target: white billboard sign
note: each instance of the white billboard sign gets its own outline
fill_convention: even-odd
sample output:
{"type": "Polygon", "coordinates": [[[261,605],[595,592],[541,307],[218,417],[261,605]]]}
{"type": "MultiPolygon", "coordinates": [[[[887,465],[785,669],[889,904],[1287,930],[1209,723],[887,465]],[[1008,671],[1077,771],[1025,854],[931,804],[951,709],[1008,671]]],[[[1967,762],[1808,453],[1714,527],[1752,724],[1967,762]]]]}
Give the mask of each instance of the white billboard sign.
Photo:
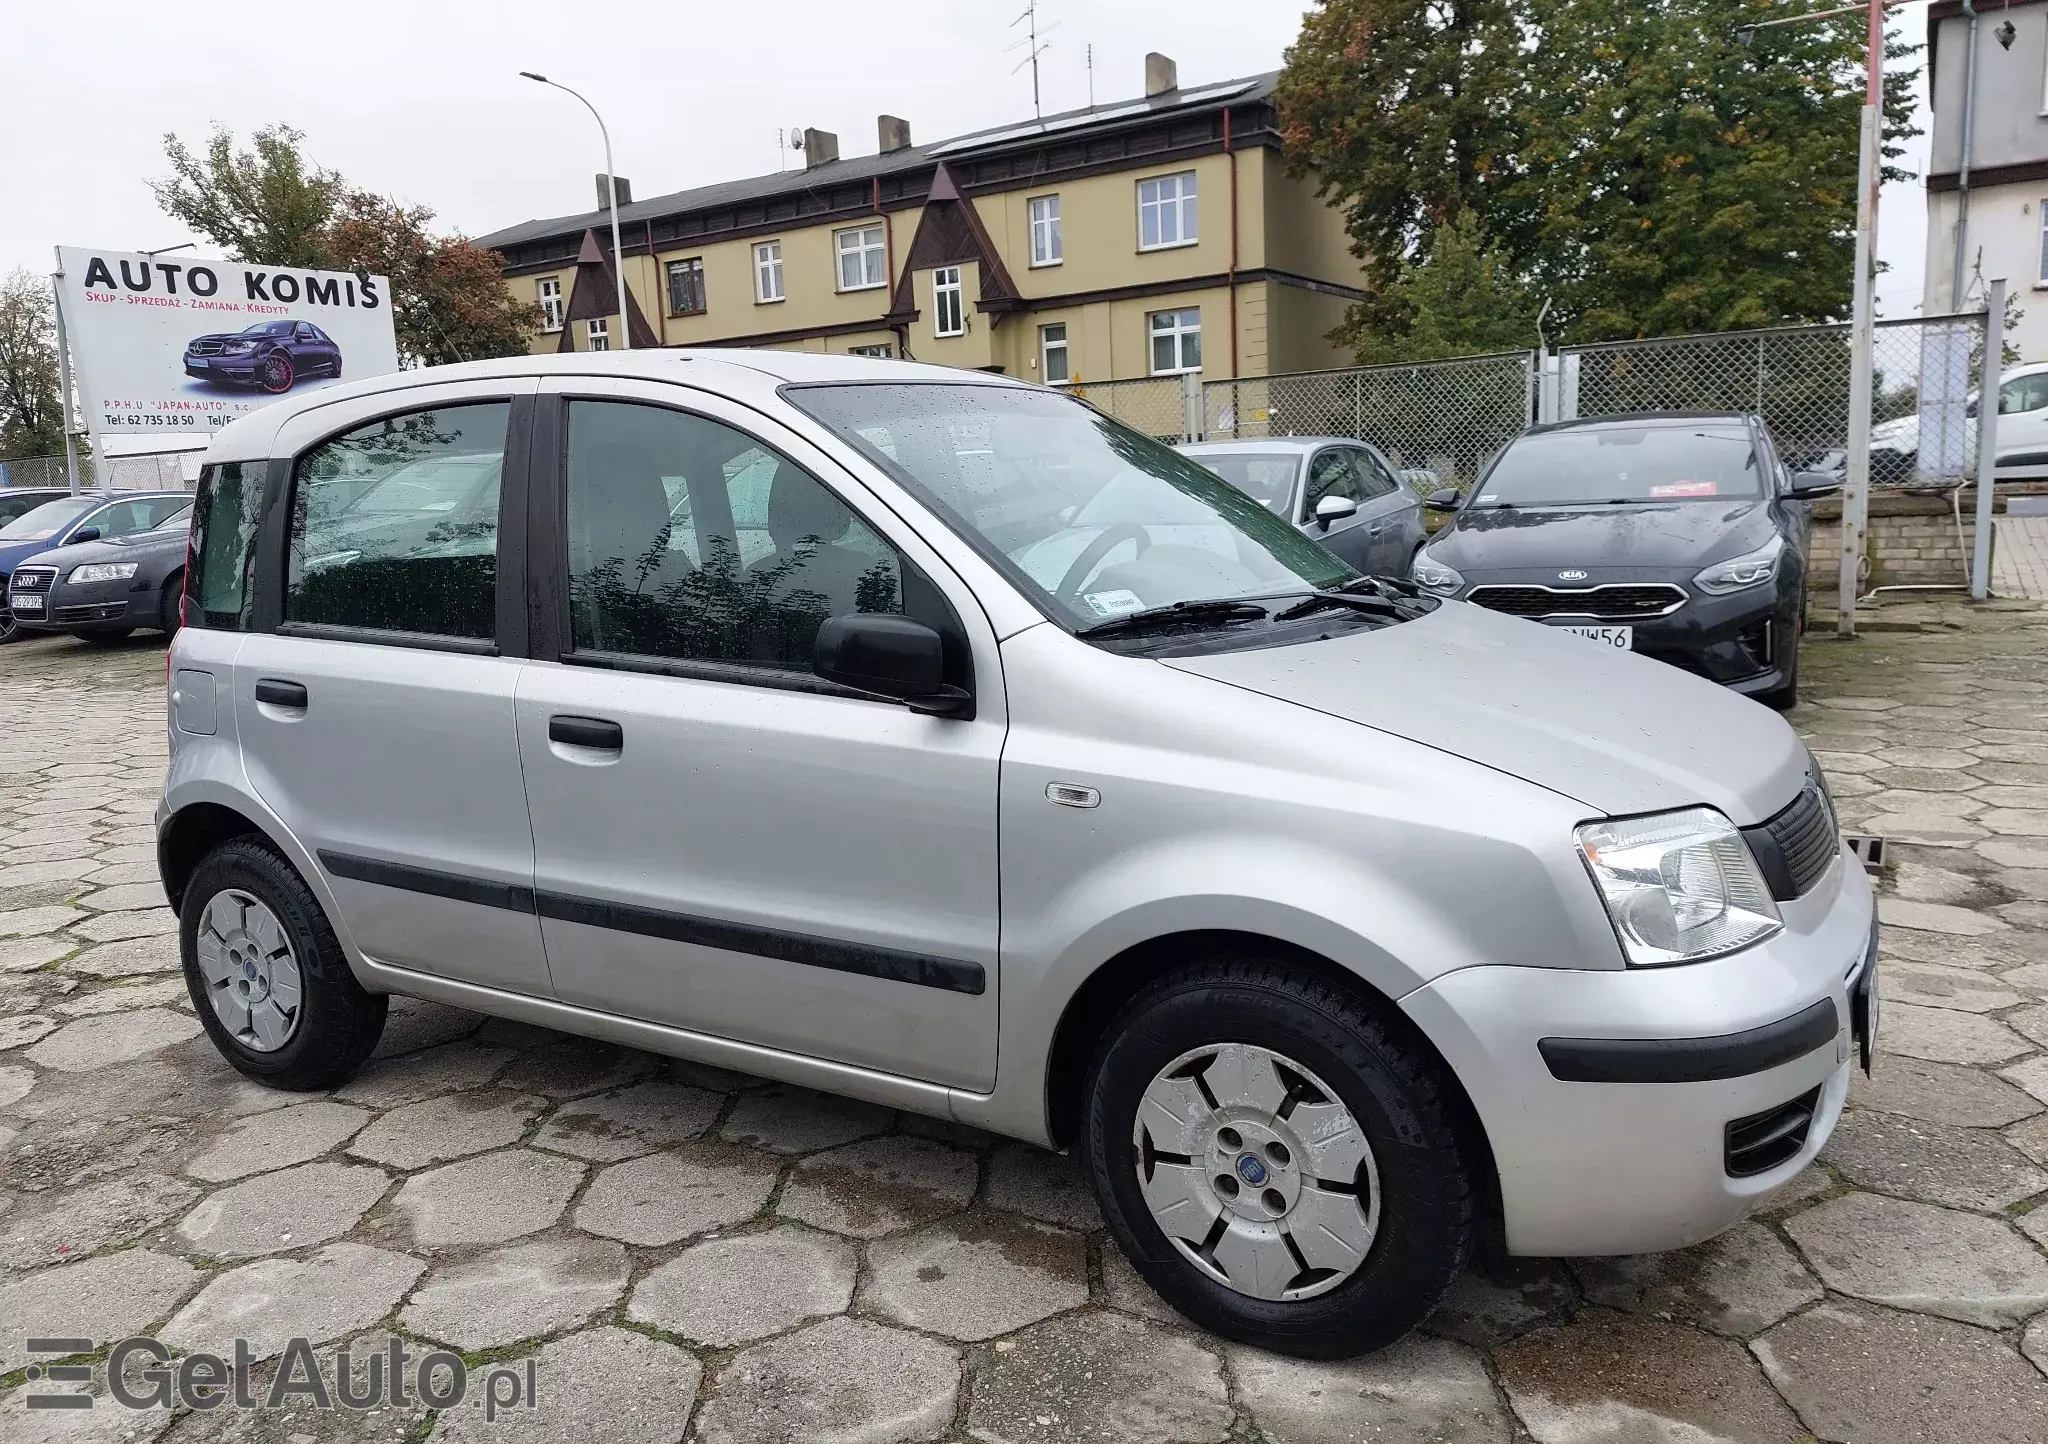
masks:
{"type": "Polygon", "coordinates": [[[378,276],[185,257],[61,247],[58,296],[78,374],[77,385],[85,428],[103,437],[145,437],[167,448],[202,445],[211,433],[270,402],[350,378],[393,372],[399,368],[387,279],[378,276]]]}

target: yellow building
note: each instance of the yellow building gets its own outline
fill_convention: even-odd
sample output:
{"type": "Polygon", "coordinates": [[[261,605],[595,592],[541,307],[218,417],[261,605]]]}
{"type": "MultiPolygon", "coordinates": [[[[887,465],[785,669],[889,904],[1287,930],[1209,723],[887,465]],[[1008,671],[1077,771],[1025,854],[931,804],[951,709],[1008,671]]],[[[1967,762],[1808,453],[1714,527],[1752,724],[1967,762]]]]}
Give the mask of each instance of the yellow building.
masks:
{"type": "MultiPolygon", "coordinates": [[[[904,120],[878,117],[878,154],[841,159],[835,135],[805,130],[801,169],[626,203],[619,209],[633,346],[757,346],[906,357],[1052,382],[1110,380],[1198,371],[1209,378],[1250,377],[1348,363],[1326,336],[1361,291],[1340,215],[1284,170],[1272,74],[1181,89],[1165,56],[1147,56],[1147,95],[917,147],[904,120]]],[[[507,284],[546,317],[535,351],[607,349],[621,333],[607,211],[518,224],[476,241],[505,255],[507,284]]]]}

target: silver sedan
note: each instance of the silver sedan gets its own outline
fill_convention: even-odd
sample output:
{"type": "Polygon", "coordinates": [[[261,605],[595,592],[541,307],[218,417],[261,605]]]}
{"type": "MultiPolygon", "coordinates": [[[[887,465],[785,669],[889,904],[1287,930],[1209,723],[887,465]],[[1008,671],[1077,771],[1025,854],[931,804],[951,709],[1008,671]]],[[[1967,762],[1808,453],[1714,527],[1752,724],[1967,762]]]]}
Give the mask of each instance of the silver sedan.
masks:
{"type": "Polygon", "coordinates": [[[1369,574],[1405,577],[1426,533],[1418,497],[1372,445],[1349,438],[1297,437],[1284,439],[1224,441],[1183,444],[1175,449],[1249,494],[1358,569],[1369,574]]]}

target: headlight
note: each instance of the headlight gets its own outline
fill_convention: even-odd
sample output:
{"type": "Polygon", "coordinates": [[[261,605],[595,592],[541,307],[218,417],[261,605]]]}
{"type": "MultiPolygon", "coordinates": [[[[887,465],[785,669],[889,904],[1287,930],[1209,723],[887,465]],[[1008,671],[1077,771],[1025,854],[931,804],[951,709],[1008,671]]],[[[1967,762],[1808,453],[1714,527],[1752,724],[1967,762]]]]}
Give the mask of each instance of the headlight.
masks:
{"type": "Polygon", "coordinates": [[[1631,966],[1647,966],[1700,960],[1732,952],[1767,937],[1782,927],[1779,911],[1741,834],[1723,815],[1711,808],[1697,807],[1646,817],[1597,822],[1577,828],[1576,839],[1631,966]]]}
{"type": "Polygon", "coordinates": [[[1419,585],[1432,592],[1448,595],[1463,587],[1465,580],[1458,571],[1430,558],[1426,552],[1418,552],[1412,566],[1411,577],[1419,585]]]}
{"type": "Polygon", "coordinates": [[[1727,594],[1763,583],[1773,578],[1784,550],[1783,538],[1774,536],[1766,545],[1754,551],[1713,565],[1699,572],[1693,580],[1703,591],[1718,595],[1727,594]]]}
{"type": "Polygon", "coordinates": [[[138,570],[138,563],[120,563],[116,564],[95,564],[79,566],[73,569],[68,578],[71,583],[84,583],[126,580],[132,578],[138,570]]]}
{"type": "Polygon", "coordinates": [[[256,343],[252,341],[228,342],[223,348],[223,354],[247,354],[253,351],[256,343]]]}

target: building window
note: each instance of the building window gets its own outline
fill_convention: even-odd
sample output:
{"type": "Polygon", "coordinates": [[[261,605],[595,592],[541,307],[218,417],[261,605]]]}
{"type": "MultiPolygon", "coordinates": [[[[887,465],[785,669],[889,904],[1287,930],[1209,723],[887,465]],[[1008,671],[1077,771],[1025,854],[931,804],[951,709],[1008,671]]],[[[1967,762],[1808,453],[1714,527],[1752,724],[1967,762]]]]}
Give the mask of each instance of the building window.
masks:
{"type": "Polygon", "coordinates": [[[1197,371],[1201,368],[1201,332],[1199,307],[1151,313],[1148,318],[1151,344],[1151,374],[1158,375],[1197,371]]]}
{"type": "Polygon", "coordinates": [[[1040,326],[1039,330],[1041,346],[1041,378],[1047,384],[1062,384],[1070,379],[1068,355],[1067,328],[1064,323],[1040,326]]]}
{"type": "Polygon", "coordinates": [[[1194,244],[1198,237],[1196,175],[1192,171],[1139,181],[1139,210],[1140,250],[1147,250],[1194,244]]]}
{"type": "Polygon", "coordinates": [[[838,269],[838,289],[843,292],[881,287],[886,281],[884,227],[875,225],[834,232],[838,269]]]}
{"type": "Polygon", "coordinates": [[[564,325],[564,307],[560,279],[553,277],[540,279],[538,287],[539,303],[543,317],[543,332],[560,332],[564,325]]]}
{"type": "Polygon", "coordinates": [[[883,359],[891,359],[893,355],[892,346],[888,343],[849,346],[847,355],[883,359]]]}
{"type": "Polygon", "coordinates": [[[934,333],[938,337],[958,336],[964,333],[961,269],[957,265],[934,269],[933,276],[934,333]]]}
{"type": "Polygon", "coordinates": [[[587,334],[587,349],[592,352],[609,351],[609,319],[600,317],[590,319],[586,322],[587,334]]]}
{"type": "Polygon", "coordinates": [[[1063,255],[1061,232],[1059,195],[1034,197],[1027,202],[1031,251],[1031,266],[1036,267],[1060,264],[1063,255]]]}
{"type": "Polygon", "coordinates": [[[755,244],[753,249],[756,295],[757,303],[779,302],[785,299],[781,245],[779,240],[755,244]]]}
{"type": "Polygon", "coordinates": [[[701,258],[689,258],[668,263],[666,268],[669,310],[672,315],[702,314],[706,309],[703,263],[701,258]]]}

